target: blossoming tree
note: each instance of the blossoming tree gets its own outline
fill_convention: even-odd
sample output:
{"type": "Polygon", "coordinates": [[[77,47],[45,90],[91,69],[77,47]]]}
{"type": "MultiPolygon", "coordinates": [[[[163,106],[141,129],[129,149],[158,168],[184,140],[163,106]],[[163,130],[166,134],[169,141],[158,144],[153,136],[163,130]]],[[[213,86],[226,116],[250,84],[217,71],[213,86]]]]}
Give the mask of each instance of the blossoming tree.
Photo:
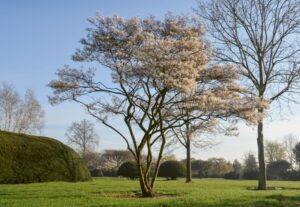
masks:
{"type": "MultiPolygon", "coordinates": [[[[88,20],[92,26],[87,29],[88,35],[81,41],[83,48],[77,50],[73,57],[73,61],[100,63],[102,72],[105,68],[111,72],[111,83],[106,83],[96,69],[90,68],[83,70],[67,66],[57,71],[58,79],[52,81],[48,84],[53,90],[53,95],[49,99],[52,104],[57,104],[69,100],[81,104],[86,110],[90,114],[116,133],[125,141],[128,149],[133,155],[138,168],[139,180],[143,197],[152,197],[154,193],[154,186],[166,142],[168,131],[183,124],[179,121],[183,116],[175,112],[178,104],[186,100],[177,99],[182,94],[192,93],[197,90],[199,78],[210,60],[210,48],[203,38],[204,30],[201,23],[196,19],[191,19],[185,16],[177,16],[167,15],[163,21],[157,20],[153,17],[142,19],[136,17],[126,20],[117,16],[104,17],[97,13],[96,18],[88,20]],[[146,163],[141,159],[146,154],[146,163]],[[117,117],[118,121],[113,121],[113,117],[117,117]],[[150,172],[154,164],[154,172],[150,172]],[[154,146],[158,151],[153,150],[154,146]]],[[[208,101],[202,104],[209,104],[208,101]]]]}

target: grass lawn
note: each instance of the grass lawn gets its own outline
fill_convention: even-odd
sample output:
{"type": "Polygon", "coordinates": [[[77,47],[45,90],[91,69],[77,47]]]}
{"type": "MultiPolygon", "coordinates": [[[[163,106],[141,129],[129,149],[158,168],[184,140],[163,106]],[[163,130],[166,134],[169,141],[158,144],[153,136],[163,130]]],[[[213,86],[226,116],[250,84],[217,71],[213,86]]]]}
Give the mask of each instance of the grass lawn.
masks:
{"type": "Polygon", "coordinates": [[[170,196],[161,196],[153,198],[138,198],[135,196],[139,191],[138,181],[132,181],[123,179],[103,178],[99,178],[92,181],[77,183],[57,182],[13,185],[0,185],[0,207],[38,207],[51,206],[55,207],[72,206],[114,206],[119,207],[123,206],[138,207],[154,207],[158,206],[165,207],[188,207],[207,207],[229,206],[236,207],[259,207],[287,207],[291,206],[296,207],[300,207],[300,182],[269,181],[269,186],[275,187],[284,187],[285,189],[278,190],[260,191],[250,190],[246,188],[256,186],[257,181],[235,181],[219,179],[195,179],[193,183],[185,185],[184,180],[171,181],[159,180],[156,185],[156,192],[170,196]]]}

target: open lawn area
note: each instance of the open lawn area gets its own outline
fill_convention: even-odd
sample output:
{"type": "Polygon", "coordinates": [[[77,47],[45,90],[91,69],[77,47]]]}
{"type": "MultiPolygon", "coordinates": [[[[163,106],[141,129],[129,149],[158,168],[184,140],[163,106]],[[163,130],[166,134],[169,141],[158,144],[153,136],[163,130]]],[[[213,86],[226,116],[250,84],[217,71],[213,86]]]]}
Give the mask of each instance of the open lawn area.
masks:
{"type": "Polygon", "coordinates": [[[257,185],[257,181],[236,181],[217,179],[196,179],[190,184],[185,184],[183,180],[172,181],[158,180],[156,187],[156,192],[160,195],[154,198],[140,198],[136,195],[139,193],[139,185],[138,181],[134,181],[115,178],[97,178],[92,181],[75,183],[61,182],[9,185],[0,185],[0,207],[36,207],[53,206],[57,207],[70,206],[107,206],[154,207],[158,206],[165,207],[193,206],[206,207],[228,206],[237,207],[257,207],[287,207],[291,206],[295,207],[300,206],[300,182],[270,181],[269,187],[281,187],[281,190],[257,191],[248,189],[257,185]]]}

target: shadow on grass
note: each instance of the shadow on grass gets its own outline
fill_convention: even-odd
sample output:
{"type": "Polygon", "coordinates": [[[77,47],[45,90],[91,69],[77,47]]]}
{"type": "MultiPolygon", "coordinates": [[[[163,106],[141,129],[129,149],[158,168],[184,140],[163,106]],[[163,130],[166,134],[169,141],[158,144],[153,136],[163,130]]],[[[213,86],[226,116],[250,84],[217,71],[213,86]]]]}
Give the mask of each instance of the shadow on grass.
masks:
{"type": "Polygon", "coordinates": [[[267,199],[274,199],[278,201],[288,201],[295,202],[299,205],[297,206],[300,206],[300,196],[287,196],[279,194],[280,195],[274,195],[266,196],[267,199]]]}
{"type": "MultiPolygon", "coordinates": [[[[197,207],[300,207],[300,196],[288,196],[280,194],[267,195],[258,197],[252,196],[247,196],[243,197],[219,200],[212,201],[211,199],[209,202],[201,199],[199,196],[199,200],[181,200],[180,197],[184,194],[178,193],[180,194],[175,194],[163,192],[158,192],[153,199],[166,198],[174,198],[175,200],[160,200],[155,206],[164,207],[197,207]]],[[[131,192],[105,193],[106,197],[126,199],[138,198],[141,199],[141,195],[139,191],[129,191],[131,192]]],[[[91,192],[94,194],[98,194],[99,196],[103,196],[103,192],[91,192]]]]}
{"type": "Polygon", "coordinates": [[[246,197],[242,199],[232,199],[224,200],[216,204],[216,203],[212,205],[204,205],[202,206],[209,207],[259,207],[300,207],[300,197],[298,196],[287,196],[279,194],[277,195],[271,195],[263,197],[260,198],[262,199],[257,201],[253,201],[254,197],[246,197]]]}
{"type": "MultiPolygon", "coordinates": [[[[286,190],[300,190],[300,188],[296,188],[284,187],[268,187],[267,189],[268,191],[281,190],[279,191],[286,190]]],[[[249,190],[258,191],[258,188],[256,187],[248,187],[245,189],[249,190]]]]}

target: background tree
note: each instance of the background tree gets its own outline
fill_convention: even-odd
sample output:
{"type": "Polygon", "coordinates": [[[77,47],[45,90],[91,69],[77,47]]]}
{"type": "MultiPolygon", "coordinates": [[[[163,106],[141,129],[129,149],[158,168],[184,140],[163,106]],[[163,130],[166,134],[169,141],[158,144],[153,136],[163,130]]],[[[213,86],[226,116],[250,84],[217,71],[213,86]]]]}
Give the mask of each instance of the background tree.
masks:
{"type": "Polygon", "coordinates": [[[224,175],[224,179],[237,179],[241,178],[243,167],[241,163],[240,163],[236,158],[232,164],[232,171],[224,175]]]}
{"type": "Polygon", "coordinates": [[[85,155],[85,154],[94,150],[95,146],[99,145],[98,144],[98,136],[95,131],[94,124],[91,122],[85,119],[84,119],[79,122],[73,122],[66,132],[66,136],[68,141],[68,144],[75,146],[78,151],[81,155],[85,155]]]}
{"type": "Polygon", "coordinates": [[[207,168],[207,177],[218,178],[220,178],[225,177],[223,176],[231,171],[232,171],[232,167],[231,163],[222,158],[211,158],[207,160],[208,167],[207,168]]]}
{"type": "Polygon", "coordinates": [[[203,172],[206,172],[207,164],[207,162],[203,160],[192,160],[191,165],[193,175],[197,177],[205,177],[206,173],[203,172]]]}
{"type": "Polygon", "coordinates": [[[211,158],[205,161],[201,160],[196,160],[192,162],[192,170],[194,173],[196,172],[198,176],[199,177],[204,178],[202,177],[213,178],[223,178],[225,174],[230,173],[228,172],[232,171],[232,164],[224,159],[222,158],[211,158]]]}
{"type": "Polygon", "coordinates": [[[88,151],[83,154],[81,154],[82,159],[85,160],[86,163],[92,177],[96,177],[104,175],[103,174],[102,169],[101,154],[97,152],[93,151],[88,151]]]}
{"type": "Polygon", "coordinates": [[[246,179],[251,179],[249,180],[257,179],[258,175],[258,167],[255,155],[254,154],[249,152],[249,153],[245,155],[244,160],[243,178],[246,179]]]}
{"type": "Polygon", "coordinates": [[[286,152],[285,148],[282,144],[277,141],[272,141],[268,140],[270,141],[266,141],[265,146],[265,152],[267,163],[269,164],[278,161],[287,159],[286,158],[286,152]]]}
{"type": "Polygon", "coordinates": [[[249,153],[246,154],[244,158],[244,170],[257,170],[258,168],[257,162],[254,154],[249,152],[249,153]]]}
{"type": "Polygon", "coordinates": [[[131,151],[125,150],[105,150],[105,151],[102,155],[102,159],[103,165],[110,166],[111,169],[118,169],[124,162],[129,161],[134,161],[134,158],[130,152],[131,151]]]}
{"type": "Polygon", "coordinates": [[[176,157],[176,155],[172,154],[167,153],[169,154],[164,154],[163,158],[162,158],[161,162],[168,161],[177,160],[176,157]]]}
{"type": "Polygon", "coordinates": [[[296,161],[299,165],[300,161],[300,142],[298,142],[294,148],[294,150],[293,150],[295,155],[296,161]]]}
{"type": "Polygon", "coordinates": [[[190,19],[184,16],[175,17],[169,14],[162,22],[151,17],[143,19],[133,18],[126,20],[117,16],[107,17],[97,15],[95,19],[90,19],[91,26],[88,30],[87,38],[82,39],[83,49],[79,49],[72,58],[76,61],[99,63],[111,72],[112,84],[99,80],[95,80],[98,76],[94,69],[82,70],[66,67],[57,72],[58,80],[51,81],[49,85],[53,90],[54,96],[49,99],[53,105],[68,100],[72,100],[84,106],[88,113],[119,135],[126,143],[128,149],[134,157],[137,166],[141,190],[144,197],[150,197],[154,195],[154,186],[166,142],[166,132],[176,125],[178,117],[172,116],[176,103],[176,95],[182,92],[190,92],[195,89],[200,72],[204,69],[209,59],[210,48],[203,39],[203,26],[197,19],[190,19]],[[159,148],[155,162],[155,167],[152,178],[149,176],[151,167],[153,163],[154,147],[159,148]],[[124,121],[115,125],[112,119],[114,115],[124,121]],[[144,152],[147,158],[145,163],[141,163],[144,152]]]}
{"type": "Polygon", "coordinates": [[[291,166],[292,170],[296,169],[295,168],[296,162],[296,158],[294,153],[294,149],[296,145],[299,141],[298,137],[292,134],[289,134],[285,136],[283,141],[283,145],[285,149],[286,155],[286,157],[291,166]]]}
{"type": "Polygon", "coordinates": [[[236,159],[235,159],[232,165],[233,171],[234,172],[240,175],[242,173],[243,167],[241,163],[236,159]]]}
{"type": "Polygon", "coordinates": [[[0,130],[21,133],[36,134],[40,132],[44,125],[44,112],[40,104],[36,98],[34,92],[31,90],[27,90],[25,94],[24,98],[22,98],[13,86],[5,83],[4,82],[0,88],[0,130]]]}
{"type": "MultiPolygon", "coordinates": [[[[240,73],[244,78],[244,84],[256,95],[262,100],[266,100],[271,104],[277,100],[278,105],[282,101],[291,101],[295,100],[292,94],[299,91],[299,74],[298,57],[300,50],[299,38],[300,18],[299,14],[300,8],[300,4],[298,0],[227,0],[220,1],[216,0],[210,1],[199,1],[199,6],[196,13],[203,18],[213,39],[215,48],[214,52],[218,60],[227,63],[232,63],[240,66],[240,73]]],[[[263,123],[262,119],[257,126],[257,136],[259,168],[259,180],[258,189],[262,190],[266,190],[266,170],[264,154],[263,123]]],[[[259,106],[257,108],[258,112],[264,112],[263,107],[259,106]]]]}
{"type": "Polygon", "coordinates": [[[5,83],[2,83],[2,86],[0,90],[0,96],[1,116],[1,130],[8,131],[13,131],[15,119],[15,117],[18,112],[19,105],[21,100],[20,101],[20,96],[12,85],[9,85],[5,83]]]}

